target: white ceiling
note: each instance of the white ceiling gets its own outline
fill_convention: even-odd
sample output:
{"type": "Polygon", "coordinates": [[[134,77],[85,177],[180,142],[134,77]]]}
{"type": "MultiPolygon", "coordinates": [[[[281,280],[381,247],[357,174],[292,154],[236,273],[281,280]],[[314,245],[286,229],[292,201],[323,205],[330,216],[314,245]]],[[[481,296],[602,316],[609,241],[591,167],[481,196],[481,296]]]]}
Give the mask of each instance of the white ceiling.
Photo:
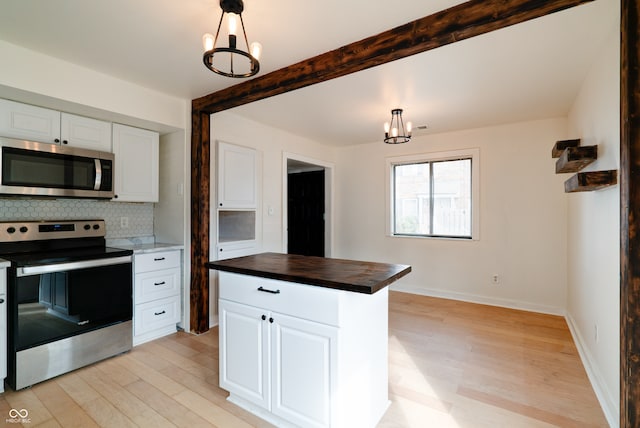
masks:
{"type": "MultiPolygon", "coordinates": [[[[379,141],[382,135],[382,123],[389,120],[391,108],[403,107],[405,120],[430,127],[426,132],[437,132],[562,115],[567,113],[580,85],[606,38],[619,24],[619,0],[598,0],[570,10],[464,41],[348,76],[233,109],[235,113],[327,144],[344,145],[379,141]]],[[[0,39],[163,92],[182,98],[193,99],[242,82],[213,74],[202,65],[202,34],[215,31],[220,12],[217,0],[115,0],[105,1],[73,0],[4,0],[0,6],[0,39]]],[[[327,0],[320,2],[303,2],[292,0],[245,0],[244,20],[249,41],[259,41],[263,46],[260,75],[381,32],[462,2],[454,0],[375,2],[368,0],[327,0]]]]}

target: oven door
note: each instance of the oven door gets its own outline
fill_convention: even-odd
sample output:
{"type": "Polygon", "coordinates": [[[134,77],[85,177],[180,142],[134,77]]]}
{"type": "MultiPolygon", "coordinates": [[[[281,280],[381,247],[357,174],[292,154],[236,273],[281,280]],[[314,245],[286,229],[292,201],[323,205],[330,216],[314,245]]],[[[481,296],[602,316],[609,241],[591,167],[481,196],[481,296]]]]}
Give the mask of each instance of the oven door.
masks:
{"type": "Polygon", "coordinates": [[[46,265],[12,268],[9,277],[9,313],[10,334],[13,338],[11,346],[15,352],[52,342],[117,323],[132,320],[132,272],[131,255],[112,258],[46,265]]]}

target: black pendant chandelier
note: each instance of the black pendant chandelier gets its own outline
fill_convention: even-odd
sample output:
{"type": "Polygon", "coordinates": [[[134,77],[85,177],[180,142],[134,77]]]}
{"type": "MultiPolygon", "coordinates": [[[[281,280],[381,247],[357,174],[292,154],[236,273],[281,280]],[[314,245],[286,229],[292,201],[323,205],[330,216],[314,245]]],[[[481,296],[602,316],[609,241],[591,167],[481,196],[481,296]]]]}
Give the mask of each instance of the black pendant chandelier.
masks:
{"type": "Polygon", "coordinates": [[[249,45],[241,13],[244,8],[243,0],[220,0],[220,5],[222,12],[215,37],[208,33],[202,37],[204,49],[203,62],[207,68],[216,73],[227,77],[240,78],[250,77],[258,73],[260,68],[259,57],[261,53],[262,47],[259,43],[255,42],[249,45]],[[228,47],[219,47],[217,46],[221,28],[225,14],[227,14],[228,22],[228,47]],[[246,50],[239,49],[237,45],[237,18],[239,17],[246,50]]]}
{"type": "Polygon", "coordinates": [[[384,124],[385,135],[384,142],[388,144],[397,144],[409,142],[411,138],[411,132],[412,126],[411,122],[407,122],[406,127],[403,121],[402,114],[403,110],[398,108],[391,110],[391,121],[384,124]]]}

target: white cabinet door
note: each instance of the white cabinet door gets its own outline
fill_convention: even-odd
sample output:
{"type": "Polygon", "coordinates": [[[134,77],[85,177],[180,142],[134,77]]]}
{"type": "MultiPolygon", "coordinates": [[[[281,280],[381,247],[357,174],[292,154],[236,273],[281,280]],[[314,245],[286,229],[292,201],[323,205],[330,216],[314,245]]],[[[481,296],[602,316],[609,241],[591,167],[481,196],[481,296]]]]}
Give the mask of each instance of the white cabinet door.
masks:
{"type": "Polygon", "coordinates": [[[168,298],[155,300],[147,303],[136,304],[134,312],[134,336],[141,336],[159,329],[168,329],[175,333],[175,326],[180,320],[181,313],[180,308],[180,296],[174,296],[168,298]]]}
{"type": "Polygon", "coordinates": [[[218,142],[218,208],[257,208],[257,154],[256,150],[222,142],[218,142]]]}
{"type": "Polygon", "coordinates": [[[60,143],[60,112],[26,104],[0,99],[0,136],[32,141],[50,143],[60,143]]]}
{"type": "Polygon", "coordinates": [[[250,240],[246,241],[239,241],[231,243],[222,243],[217,245],[217,260],[221,260],[250,255],[255,254],[259,251],[259,246],[255,240],[250,240]]]}
{"type": "Polygon", "coordinates": [[[338,328],[276,313],[271,315],[274,321],[271,325],[272,372],[272,413],[298,426],[313,427],[328,427],[331,423],[331,406],[332,388],[336,381],[337,347],[338,328]]]}
{"type": "Polygon", "coordinates": [[[115,156],[114,169],[114,186],[115,194],[114,201],[131,202],[159,202],[159,133],[113,123],[113,152],[115,156]]]}
{"type": "Polygon", "coordinates": [[[96,150],[110,153],[112,149],[112,134],[111,123],[85,117],[62,113],[60,118],[61,122],[60,136],[63,144],[67,144],[70,146],[96,150]]]}
{"type": "Polygon", "coordinates": [[[267,312],[257,308],[220,299],[219,303],[220,367],[220,386],[226,390],[265,409],[269,409],[270,396],[269,379],[269,350],[267,312]]]}

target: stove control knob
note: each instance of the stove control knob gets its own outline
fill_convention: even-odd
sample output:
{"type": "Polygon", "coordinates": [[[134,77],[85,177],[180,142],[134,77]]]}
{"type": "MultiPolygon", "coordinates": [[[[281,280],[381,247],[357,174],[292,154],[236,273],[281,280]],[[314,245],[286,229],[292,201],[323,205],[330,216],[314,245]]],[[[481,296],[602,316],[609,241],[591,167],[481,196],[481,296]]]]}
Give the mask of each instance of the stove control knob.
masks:
{"type": "Polygon", "coordinates": [[[92,227],[88,224],[85,224],[84,226],[84,230],[88,230],[92,227]]]}
{"type": "Polygon", "coordinates": [[[25,226],[21,226],[23,227],[19,227],[21,228],[19,229],[21,233],[26,233],[28,230],[29,229],[25,226]]]}
{"type": "Polygon", "coordinates": [[[100,225],[98,224],[94,224],[93,227],[94,230],[98,230],[100,227],[100,225]]]}
{"type": "Polygon", "coordinates": [[[12,234],[16,232],[16,231],[15,227],[9,227],[8,229],[7,227],[7,232],[10,234],[12,234]]]}

